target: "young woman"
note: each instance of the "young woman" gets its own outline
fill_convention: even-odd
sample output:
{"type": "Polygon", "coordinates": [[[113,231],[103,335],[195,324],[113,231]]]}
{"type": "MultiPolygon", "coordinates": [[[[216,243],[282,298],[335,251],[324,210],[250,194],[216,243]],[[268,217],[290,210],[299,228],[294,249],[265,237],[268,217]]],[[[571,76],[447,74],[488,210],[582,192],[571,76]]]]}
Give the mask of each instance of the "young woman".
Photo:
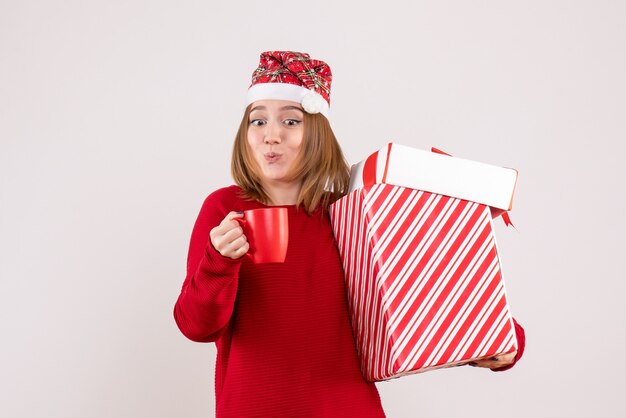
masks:
{"type": "MultiPolygon", "coordinates": [[[[187,265],[187,274],[173,314],[182,333],[195,342],[217,342],[216,385],[216,417],[384,417],[376,386],[362,377],[348,314],[342,268],[327,211],[328,205],[347,192],[349,169],[327,119],[332,73],[323,61],[311,59],[308,54],[288,51],[270,51],[262,53],[248,92],[248,104],[235,139],[232,160],[232,173],[237,185],[219,189],[206,198],[192,232],[187,265]],[[244,256],[250,248],[237,220],[245,210],[270,206],[287,207],[289,220],[289,245],[285,263],[254,264],[244,256]]],[[[513,356],[476,364],[485,367],[502,367],[513,363],[513,356]]]]}

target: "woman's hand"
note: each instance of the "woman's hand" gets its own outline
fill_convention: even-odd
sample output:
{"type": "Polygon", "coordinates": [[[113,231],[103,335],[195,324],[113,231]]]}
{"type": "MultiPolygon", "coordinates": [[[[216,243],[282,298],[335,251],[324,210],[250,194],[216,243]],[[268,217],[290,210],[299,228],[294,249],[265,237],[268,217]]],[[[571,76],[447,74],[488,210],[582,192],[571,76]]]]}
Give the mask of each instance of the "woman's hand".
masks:
{"type": "Polygon", "coordinates": [[[242,213],[234,212],[230,212],[217,227],[213,228],[210,232],[210,241],[213,246],[222,256],[234,259],[238,259],[248,252],[249,246],[246,236],[243,234],[243,230],[239,224],[235,219],[244,217],[242,213]]]}
{"type": "Polygon", "coordinates": [[[468,363],[471,366],[487,368],[492,369],[496,369],[507,366],[513,363],[517,354],[517,351],[512,351],[514,352],[504,354],[500,354],[496,356],[468,363]]]}

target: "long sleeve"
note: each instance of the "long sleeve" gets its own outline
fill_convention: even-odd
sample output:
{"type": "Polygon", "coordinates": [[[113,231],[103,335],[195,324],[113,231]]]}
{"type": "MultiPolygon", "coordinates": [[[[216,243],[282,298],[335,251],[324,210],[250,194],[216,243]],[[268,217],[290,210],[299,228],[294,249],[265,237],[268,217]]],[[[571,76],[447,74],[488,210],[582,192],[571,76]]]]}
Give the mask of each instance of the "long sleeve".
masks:
{"type": "Polygon", "coordinates": [[[525,332],[522,326],[513,318],[514,327],[518,344],[518,349],[513,363],[507,366],[501,367],[502,368],[490,369],[493,371],[505,371],[510,369],[522,358],[525,348],[526,343],[525,332]]]}
{"type": "Polygon", "coordinates": [[[227,188],[218,190],[207,197],[204,202],[194,226],[190,241],[187,263],[187,273],[181,291],[174,308],[174,318],[181,332],[189,339],[199,342],[211,342],[217,340],[227,326],[233,311],[238,285],[238,275],[241,261],[224,257],[214,249],[209,238],[209,231],[219,224],[229,211],[238,209],[233,207],[232,191],[227,188]]]}

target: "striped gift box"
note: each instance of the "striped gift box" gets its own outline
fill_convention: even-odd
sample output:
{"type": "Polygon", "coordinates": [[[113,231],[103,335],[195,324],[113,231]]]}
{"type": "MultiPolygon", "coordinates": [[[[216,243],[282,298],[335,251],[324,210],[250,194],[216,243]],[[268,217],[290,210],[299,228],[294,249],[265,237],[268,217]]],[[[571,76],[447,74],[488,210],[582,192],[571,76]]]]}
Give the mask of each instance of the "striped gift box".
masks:
{"type": "Polygon", "coordinates": [[[518,173],[512,170],[413,149],[395,144],[390,144],[351,169],[351,192],[331,206],[330,213],[345,273],[350,313],[363,373],[367,380],[379,381],[419,372],[466,363],[470,361],[516,350],[517,344],[512,319],[509,311],[492,224],[492,209],[509,210],[518,173]]]}

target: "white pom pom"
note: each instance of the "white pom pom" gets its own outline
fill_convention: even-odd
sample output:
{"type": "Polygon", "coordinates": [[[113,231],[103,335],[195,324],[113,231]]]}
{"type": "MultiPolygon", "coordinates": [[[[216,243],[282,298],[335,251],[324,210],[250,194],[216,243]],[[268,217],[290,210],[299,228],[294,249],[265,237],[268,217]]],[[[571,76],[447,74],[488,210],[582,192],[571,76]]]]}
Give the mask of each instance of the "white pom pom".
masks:
{"type": "Polygon", "coordinates": [[[310,90],[302,99],[301,103],[304,110],[308,113],[313,114],[320,113],[324,107],[325,103],[325,99],[318,93],[312,90],[310,90]]]}

